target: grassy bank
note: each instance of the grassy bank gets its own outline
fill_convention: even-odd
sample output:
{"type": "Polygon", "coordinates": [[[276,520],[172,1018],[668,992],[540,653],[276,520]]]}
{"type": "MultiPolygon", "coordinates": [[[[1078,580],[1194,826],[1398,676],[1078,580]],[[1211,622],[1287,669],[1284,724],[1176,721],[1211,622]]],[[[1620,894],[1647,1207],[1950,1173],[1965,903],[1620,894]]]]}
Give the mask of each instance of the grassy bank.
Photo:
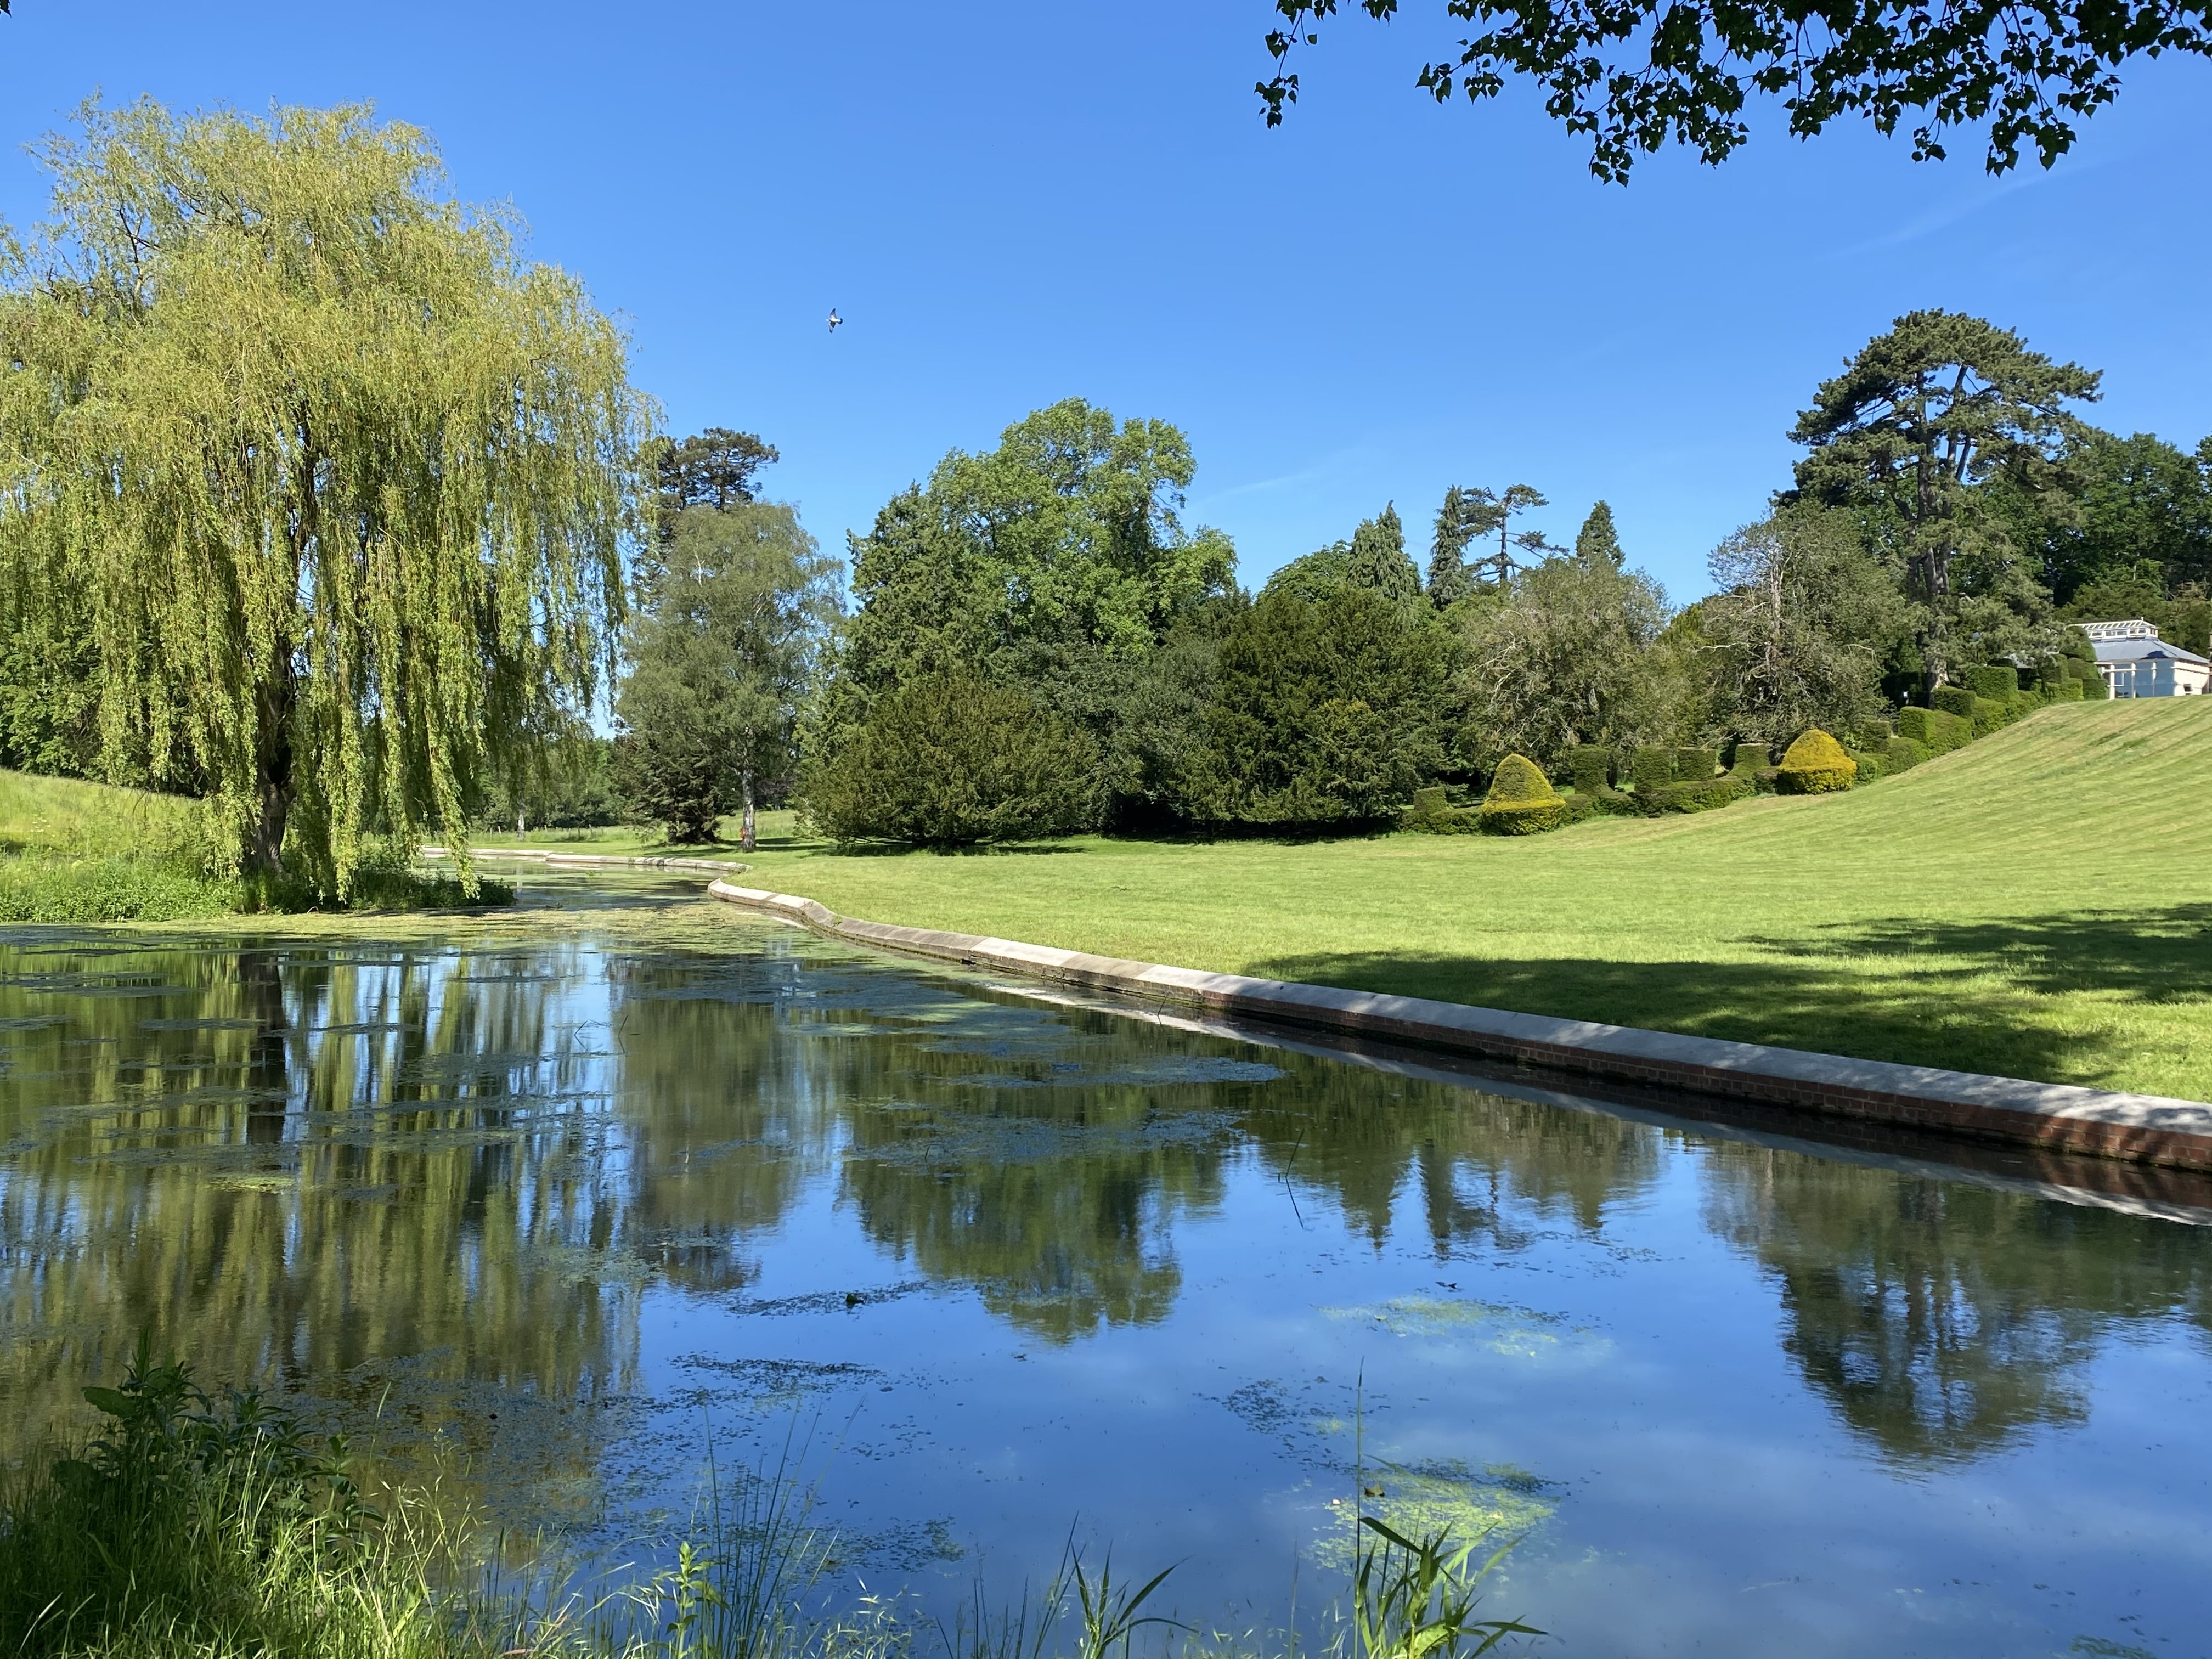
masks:
{"type": "Polygon", "coordinates": [[[811,896],[848,915],[1000,936],[1125,957],[1882,1059],[2212,1098],[2212,699],[2061,705],[1902,775],[1838,797],[1766,798],[1692,817],[1601,820],[1548,836],[1516,839],[1398,835],[1331,842],[1079,841],[992,853],[844,854],[773,834],[753,859],[754,884],[811,896]]]}
{"type": "MultiPolygon", "coordinates": [[[[89,924],[205,919],[245,912],[312,908],[315,896],[304,890],[271,889],[235,877],[210,876],[199,805],[191,799],[79,781],[0,771],[0,921],[89,924]]],[[[356,878],[349,908],[409,910],[469,902],[457,882],[410,870],[407,857],[386,854],[372,860],[356,878]]],[[[507,902],[512,890],[493,882],[479,897],[485,902],[507,902]]]]}
{"type": "Polygon", "coordinates": [[[784,1467],[716,1478],[699,1528],[671,1543],[669,1565],[586,1597],[545,1580],[518,1584],[485,1565],[503,1543],[441,1513],[428,1494],[403,1492],[364,1498],[342,1442],[315,1446],[300,1425],[255,1393],[201,1389],[183,1365],[151,1361],[143,1345],[121,1386],[84,1390],[105,1421],[80,1453],[44,1460],[0,1491],[0,1644],[20,1659],[907,1659],[919,1636],[955,1659],[1133,1659],[1137,1650],[1206,1659],[1472,1659],[1513,1636],[1541,1633],[1480,1611],[1479,1589],[1500,1556],[1441,1534],[1410,1540],[1370,1516],[1354,1521],[1354,1570],[1333,1611],[1334,1640],[1322,1644],[1199,1632],[1163,1616],[1154,1597],[1169,1572],[1138,1585],[1071,1553],[1053,1581],[1007,1612],[975,1607],[952,1629],[913,1622],[900,1595],[841,1595],[827,1579],[840,1540],[811,1520],[808,1496],[784,1467]]]}

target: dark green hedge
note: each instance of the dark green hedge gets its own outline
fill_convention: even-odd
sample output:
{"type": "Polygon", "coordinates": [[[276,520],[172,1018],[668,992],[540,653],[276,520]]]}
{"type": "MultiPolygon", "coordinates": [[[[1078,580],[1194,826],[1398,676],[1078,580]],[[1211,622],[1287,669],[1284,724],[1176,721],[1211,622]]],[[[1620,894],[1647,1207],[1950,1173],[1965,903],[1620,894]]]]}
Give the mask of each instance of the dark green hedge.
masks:
{"type": "Polygon", "coordinates": [[[1632,775],[1638,793],[1662,789],[1674,781],[1674,750],[1667,748],[1644,747],[1634,750],[1632,759],[1632,775]]]}

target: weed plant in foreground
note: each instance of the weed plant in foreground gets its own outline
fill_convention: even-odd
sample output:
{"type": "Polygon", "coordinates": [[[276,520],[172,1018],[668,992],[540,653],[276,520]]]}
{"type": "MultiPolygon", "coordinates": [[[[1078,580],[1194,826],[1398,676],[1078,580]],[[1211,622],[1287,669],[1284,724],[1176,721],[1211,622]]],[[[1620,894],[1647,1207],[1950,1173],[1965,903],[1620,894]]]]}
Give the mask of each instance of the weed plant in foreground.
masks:
{"type": "Polygon", "coordinates": [[[1289,1632],[1270,1641],[1192,1629],[1152,1609],[1168,1571],[1133,1589],[1105,1560],[1095,1573],[1072,1546],[1042,1595],[994,1612],[981,1596],[950,1626],[909,1620],[898,1600],[864,1595],[824,1605],[823,1582],[837,1540],[808,1522],[809,1499],[782,1467],[712,1486],[700,1527],[677,1542],[671,1567],[590,1599],[551,1583],[514,1586],[485,1565],[495,1540],[441,1517],[429,1493],[402,1493],[373,1507],[354,1481],[342,1440],[313,1445],[300,1425],[249,1389],[203,1390],[181,1363],[152,1360],[143,1342],[120,1386],[84,1390],[105,1422],[83,1450],[17,1474],[0,1497],[0,1651],[21,1659],[908,1659],[918,1650],[947,1659],[1133,1659],[1154,1652],[1195,1659],[1475,1659],[1534,1629],[1514,1620],[1477,1617],[1480,1589],[1506,1549],[1478,1561],[1475,1543],[1406,1536],[1370,1516],[1357,1524],[1354,1570],[1319,1653],[1289,1632]]]}

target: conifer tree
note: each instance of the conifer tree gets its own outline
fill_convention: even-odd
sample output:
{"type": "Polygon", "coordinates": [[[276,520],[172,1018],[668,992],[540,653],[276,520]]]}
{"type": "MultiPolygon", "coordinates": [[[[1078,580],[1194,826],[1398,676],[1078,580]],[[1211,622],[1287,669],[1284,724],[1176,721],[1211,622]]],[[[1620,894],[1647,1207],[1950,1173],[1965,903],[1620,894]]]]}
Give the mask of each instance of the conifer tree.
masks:
{"type": "Polygon", "coordinates": [[[1601,500],[1594,506],[1577,534],[1574,549],[1577,557],[1587,565],[1603,565],[1617,570],[1623,567],[1624,556],[1617,535],[1609,504],[1601,500]]]}

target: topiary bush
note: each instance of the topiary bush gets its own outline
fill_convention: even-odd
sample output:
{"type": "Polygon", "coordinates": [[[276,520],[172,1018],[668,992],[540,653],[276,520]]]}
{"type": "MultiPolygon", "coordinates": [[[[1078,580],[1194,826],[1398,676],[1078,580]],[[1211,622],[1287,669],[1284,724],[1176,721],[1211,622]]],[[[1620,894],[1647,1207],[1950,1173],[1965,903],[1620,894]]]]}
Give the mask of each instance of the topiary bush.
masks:
{"type": "Polygon", "coordinates": [[[1973,699],[1972,726],[1974,736],[1988,735],[2008,723],[2013,717],[2009,702],[1999,702],[1977,696],[1973,699]]]}
{"type": "Polygon", "coordinates": [[[1758,771],[1771,766],[1771,756],[1767,745],[1762,741],[1741,738],[1735,743],[1730,763],[1731,775],[1749,778],[1758,771]]]}
{"type": "Polygon", "coordinates": [[[1730,773],[1693,782],[1679,782],[1655,793],[1651,799],[1656,810],[1673,812],[1696,812],[1724,807],[1753,793],[1755,787],[1752,780],[1730,773]]]}
{"type": "Polygon", "coordinates": [[[1674,750],[1667,748],[1641,747],[1634,750],[1632,758],[1632,775],[1638,793],[1660,790],[1674,781],[1674,750]]]}
{"type": "Polygon", "coordinates": [[[1929,695],[1930,707],[1941,712],[1950,714],[1971,723],[1974,718],[1976,698],[1971,689],[1961,685],[1948,684],[1936,687],[1929,695]]]}
{"type": "Polygon", "coordinates": [[[1687,783],[1703,783],[1714,778],[1720,769],[1718,750],[1711,749],[1695,747],[1684,747],[1674,750],[1674,766],[1677,781],[1687,783]]]}
{"type": "Polygon", "coordinates": [[[1597,744],[1581,744],[1569,750],[1567,759],[1569,776],[1573,787],[1578,793],[1595,796],[1611,787],[1615,757],[1611,749],[1597,744]]]}
{"type": "Polygon", "coordinates": [[[1502,835],[1528,835],[1554,830],[1569,822],[1573,813],[1534,763],[1518,754],[1507,755],[1493,774],[1488,793],[1479,811],[1480,828],[1486,833],[1502,835]]]}
{"type": "Polygon", "coordinates": [[[2008,702],[2021,688],[2017,669],[2008,664],[1990,664],[1971,667],[1964,672],[1963,682],[1975,695],[1997,702],[2008,702]]]}
{"type": "Polygon", "coordinates": [[[1603,745],[1584,744],[1569,750],[1568,767],[1576,797],[1569,803],[1577,821],[1598,814],[1632,816],[1639,811],[1635,798],[1614,787],[1612,780],[1618,758],[1615,751],[1603,745]]]}
{"type": "Polygon", "coordinates": [[[1905,736],[1899,735],[1890,738],[1883,746],[1882,751],[1888,772],[1893,775],[1911,769],[1929,757],[1929,750],[1924,744],[1905,736]]]}
{"type": "Polygon", "coordinates": [[[1857,765],[1832,736],[1817,727],[1809,729],[1790,744],[1778,769],[1778,787],[1781,793],[1801,794],[1821,793],[1849,789],[1857,779],[1857,765]]]}
{"type": "Polygon", "coordinates": [[[1415,790],[1402,826],[1411,831],[1435,834],[1471,834],[1479,827],[1475,811],[1452,803],[1445,786],[1433,786],[1415,790]]]}

